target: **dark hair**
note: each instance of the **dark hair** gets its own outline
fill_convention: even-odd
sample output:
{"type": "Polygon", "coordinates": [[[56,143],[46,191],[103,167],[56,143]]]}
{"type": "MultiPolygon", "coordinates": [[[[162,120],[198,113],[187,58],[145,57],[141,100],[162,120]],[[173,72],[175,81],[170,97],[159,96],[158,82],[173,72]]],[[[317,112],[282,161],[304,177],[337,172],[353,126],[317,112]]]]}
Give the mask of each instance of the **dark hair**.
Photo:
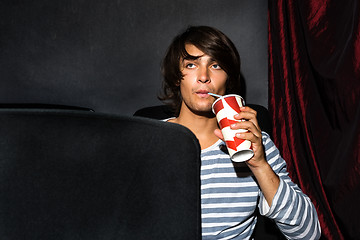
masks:
{"type": "Polygon", "coordinates": [[[172,106],[177,116],[179,114],[181,103],[181,96],[179,84],[183,77],[183,76],[180,70],[180,61],[187,57],[192,57],[186,52],[185,45],[188,44],[192,44],[203,52],[216,60],[222,68],[227,73],[228,77],[226,84],[226,94],[235,93],[239,94],[241,86],[240,75],[240,56],[235,46],[229,38],[222,32],[212,27],[204,26],[191,26],[186,29],[186,31],[176,36],[169,47],[163,60],[161,68],[163,79],[162,93],[159,95],[159,99],[172,106]]]}

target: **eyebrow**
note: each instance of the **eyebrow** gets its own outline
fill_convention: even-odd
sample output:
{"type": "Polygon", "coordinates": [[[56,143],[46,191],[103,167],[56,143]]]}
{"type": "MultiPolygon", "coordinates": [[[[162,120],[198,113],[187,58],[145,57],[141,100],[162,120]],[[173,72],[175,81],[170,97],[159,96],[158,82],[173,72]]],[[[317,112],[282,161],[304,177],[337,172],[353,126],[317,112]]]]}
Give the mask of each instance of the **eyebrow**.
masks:
{"type": "MultiPolygon", "coordinates": [[[[185,60],[197,60],[205,55],[205,54],[197,56],[189,55],[188,55],[183,58],[183,62],[185,60]]],[[[217,60],[211,57],[209,60],[211,62],[217,62],[217,60]]]]}
{"type": "Polygon", "coordinates": [[[194,56],[192,55],[188,55],[184,57],[183,60],[196,60],[202,57],[203,56],[205,55],[194,56]]]}

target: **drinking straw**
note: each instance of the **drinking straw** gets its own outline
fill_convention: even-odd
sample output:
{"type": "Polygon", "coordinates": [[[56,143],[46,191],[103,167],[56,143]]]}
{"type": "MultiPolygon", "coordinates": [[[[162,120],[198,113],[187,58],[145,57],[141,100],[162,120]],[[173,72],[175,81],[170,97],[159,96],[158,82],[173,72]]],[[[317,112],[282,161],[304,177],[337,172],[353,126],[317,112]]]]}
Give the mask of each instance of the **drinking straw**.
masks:
{"type": "Polygon", "coordinates": [[[219,98],[223,96],[212,93],[208,92],[209,95],[219,98]]]}

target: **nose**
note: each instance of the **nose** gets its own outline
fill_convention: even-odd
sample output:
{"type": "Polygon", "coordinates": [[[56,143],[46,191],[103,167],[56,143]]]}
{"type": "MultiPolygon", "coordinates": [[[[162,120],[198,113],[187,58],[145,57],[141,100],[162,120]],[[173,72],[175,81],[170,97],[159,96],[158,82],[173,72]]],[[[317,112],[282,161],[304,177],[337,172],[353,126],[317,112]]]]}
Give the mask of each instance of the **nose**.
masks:
{"type": "Polygon", "coordinates": [[[206,67],[201,67],[200,69],[199,67],[198,82],[203,83],[209,83],[211,82],[210,78],[209,71],[206,67]]]}

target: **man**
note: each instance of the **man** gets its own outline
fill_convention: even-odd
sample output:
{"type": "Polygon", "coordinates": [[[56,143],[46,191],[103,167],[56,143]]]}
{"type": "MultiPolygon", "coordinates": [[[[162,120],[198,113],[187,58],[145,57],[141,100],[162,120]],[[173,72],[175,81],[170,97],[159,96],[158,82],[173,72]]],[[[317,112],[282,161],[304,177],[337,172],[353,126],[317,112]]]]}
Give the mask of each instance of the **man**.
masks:
{"type": "Polygon", "coordinates": [[[240,113],[234,117],[239,120],[246,119],[230,126],[234,129],[248,129],[247,133],[237,133],[236,138],[251,140],[254,156],[243,164],[233,163],[224,148],[223,137],[211,108],[215,98],[206,93],[210,92],[220,95],[240,92],[240,57],[233,43],[223,33],[216,29],[203,26],[189,28],[174,39],[167,52],[162,65],[162,72],[164,77],[163,94],[161,99],[172,105],[176,113],[176,117],[166,121],[180,124],[190,129],[198,139],[201,147],[201,191],[202,231],[203,239],[250,239],[256,223],[256,217],[254,213],[258,205],[261,214],[274,220],[282,232],[287,238],[308,239],[319,239],[321,231],[316,211],[310,200],[288,176],[285,161],[281,158],[277,149],[267,133],[261,131],[256,118],[256,111],[248,107],[242,108],[240,113]]]}

